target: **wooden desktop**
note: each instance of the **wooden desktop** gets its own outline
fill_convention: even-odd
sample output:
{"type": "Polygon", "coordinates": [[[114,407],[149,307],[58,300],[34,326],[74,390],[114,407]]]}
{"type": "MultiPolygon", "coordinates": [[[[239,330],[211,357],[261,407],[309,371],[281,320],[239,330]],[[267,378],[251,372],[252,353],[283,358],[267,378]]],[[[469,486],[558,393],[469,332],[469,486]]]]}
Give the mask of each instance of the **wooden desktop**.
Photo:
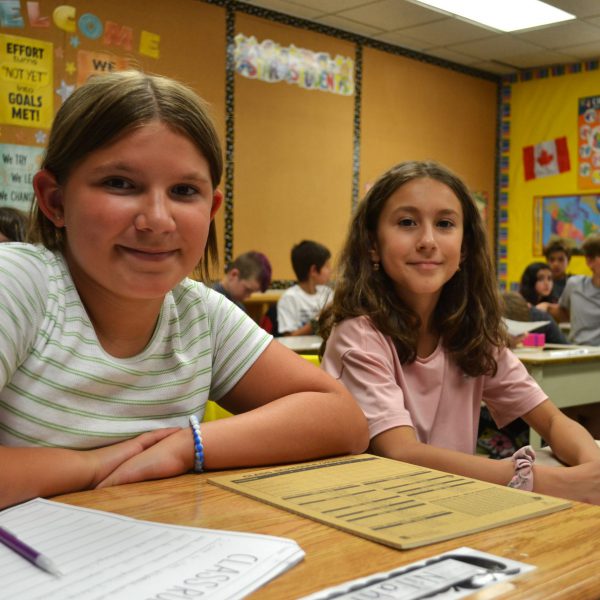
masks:
{"type": "MultiPolygon", "coordinates": [[[[206,480],[221,473],[186,474],[175,478],[63,495],[53,499],[60,502],[113,512],[145,520],[184,525],[251,532],[287,537],[296,540],[306,553],[305,559],[291,570],[272,581],[252,596],[261,600],[297,598],[335,584],[414,562],[461,546],[465,546],[535,565],[537,569],[512,581],[499,584],[496,590],[504,598],[527,600],[597,600],[600,589],[600,556],[597,539],[600,528],[600,507],[577,503],[567,510],[440,543],[411,550],[399,551],[341,531],[210,484],[206,480]]],[[[491,599],[490,588],[469,598],[491,599]]]]}
{"type": "Polygon", "coordinates": [[[248,314],[255,322],[260,323],[261,318],[266,314],[269,308],[277,303],[283,292],[283,290],[268,289],[264,292],[256,292],[252,294],[243,302],[248,314]]]}

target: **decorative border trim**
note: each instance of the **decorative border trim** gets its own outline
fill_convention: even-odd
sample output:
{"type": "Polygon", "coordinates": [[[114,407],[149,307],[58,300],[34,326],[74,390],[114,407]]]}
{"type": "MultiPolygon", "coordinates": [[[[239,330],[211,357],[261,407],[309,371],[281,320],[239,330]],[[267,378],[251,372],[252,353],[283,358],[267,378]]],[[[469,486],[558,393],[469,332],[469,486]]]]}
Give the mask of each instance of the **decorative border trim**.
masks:
{"type": "Polygon", "coordinates": [[[511,128],[511,98],[512,88],[510,84],[499,85],[499,94],[498,105],[499,141],[497,153],[498,172],[498,190],[496,208],[496,227],[495,236],[497,241],[496,262],[497,277],[501,291],[505,291],[507,287],[508,247],[508,237],[509,233],[508,224],[509,171],[510,134],[511,128]]]}
{"type": "Polygon", "coordinates": [[[595,71],[600,68],[600,61],[598,59],[581,62],[541,67],[520,71],[516,73],[508,75],[502,77],[502,84],[510,84],[566,75],[570,75],[584,72],[595,71]]]}
{"type": "Polygon", "coordinates": [[[226,9],[226,51],[225,108],[226,116],[225,163],[224,206],[224,265],[227,270],[233,259],[233,204],[235,131],[234,127],[235,71],[234,55],[235,39],[235,9],[227,4],[226,9]]]}
{"type": "Polygon", "coordinates": [[[353,135],[352,195],[352,199],[351,204],[352,212],[354,212],[360,199],[360,158],[361,136],[361,114],[362,92],[362,78],[363,50],[363,45],[359,43],[356,45],[355,58],[355,64],[354,81],[355,79],[354,100],[353,135]]]}

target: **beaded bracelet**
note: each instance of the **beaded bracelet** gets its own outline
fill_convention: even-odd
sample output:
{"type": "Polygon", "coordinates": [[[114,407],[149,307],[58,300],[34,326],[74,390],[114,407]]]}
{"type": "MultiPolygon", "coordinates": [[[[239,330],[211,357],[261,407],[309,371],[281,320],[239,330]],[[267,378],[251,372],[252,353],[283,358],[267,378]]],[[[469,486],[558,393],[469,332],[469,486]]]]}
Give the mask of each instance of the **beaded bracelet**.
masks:
{"type": "Polygon", "coordinates": [[[531,446],[525,446],[516,451],[513,455],[511,460],[513,461],[515,469],[515,474],[508,484],[508,487],[529,491],[533,491],[533,464],[536,458],[534,450],[531,446]]]}
{"type": "Polygon", "coordinates": [[[198,473],[203,472],[204,462],[204,451],[199,421],[196,415],[192,415],[189,417],[190,427],[191,425],[194,440],[195,454],[194,471],[198,473]]]}

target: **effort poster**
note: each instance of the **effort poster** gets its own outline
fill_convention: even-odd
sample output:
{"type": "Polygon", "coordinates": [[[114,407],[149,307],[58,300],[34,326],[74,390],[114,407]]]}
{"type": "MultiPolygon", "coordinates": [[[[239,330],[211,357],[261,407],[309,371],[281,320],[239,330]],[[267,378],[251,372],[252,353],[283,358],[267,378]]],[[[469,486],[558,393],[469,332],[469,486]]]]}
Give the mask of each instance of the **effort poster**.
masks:
{"type": "Polygon", "coordinates": [[[50,129],[54,115],[53,104],[53,43],[23,37],[0,34],[0,124],[50,129]]]}

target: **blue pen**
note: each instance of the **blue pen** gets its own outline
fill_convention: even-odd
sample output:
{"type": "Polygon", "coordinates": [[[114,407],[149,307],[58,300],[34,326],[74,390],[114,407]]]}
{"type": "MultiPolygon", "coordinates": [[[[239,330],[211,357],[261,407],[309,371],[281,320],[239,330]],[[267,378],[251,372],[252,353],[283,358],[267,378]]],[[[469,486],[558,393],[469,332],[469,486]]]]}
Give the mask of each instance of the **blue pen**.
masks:
{"type": "Polygon", "coordinates": [[[50,559],[46,557],[20,540],[10,532],[4,528],[0,527],[0,542],[8,547],[24,558],[45,571],[53,575],[58,576],[62,575],[50,559]]]}

